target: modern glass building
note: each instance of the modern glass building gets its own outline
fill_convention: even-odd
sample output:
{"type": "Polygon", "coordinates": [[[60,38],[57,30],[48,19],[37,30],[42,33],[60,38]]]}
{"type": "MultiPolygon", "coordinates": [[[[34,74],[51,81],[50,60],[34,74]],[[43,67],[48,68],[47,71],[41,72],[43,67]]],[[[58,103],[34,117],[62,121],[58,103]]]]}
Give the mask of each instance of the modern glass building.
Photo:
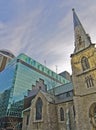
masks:
{"type": "Polygon", "coordinates": [[[46,89],[48,90],[63,84],[65,84],[69,82],[71,82],[49,69],[45,66],[41,64],[24,54],[20,54],[20,55],[12,60],[0,74],[0,93],[1,91],[0,98],[0,115],[1,117],[6,116],[14,116],[19,117],[21,116],[21,112],[23,108],[23,102],[24,96],[28,96],[27,95],[28,90],[32,90],[32,86],[36,85],[36,81],[37,82],[40,80],[38,79],[43,79],[45,84],[46,84],[47,88],[46,89]],[[3,109],[3,114],[2,112],[3,109]]]}

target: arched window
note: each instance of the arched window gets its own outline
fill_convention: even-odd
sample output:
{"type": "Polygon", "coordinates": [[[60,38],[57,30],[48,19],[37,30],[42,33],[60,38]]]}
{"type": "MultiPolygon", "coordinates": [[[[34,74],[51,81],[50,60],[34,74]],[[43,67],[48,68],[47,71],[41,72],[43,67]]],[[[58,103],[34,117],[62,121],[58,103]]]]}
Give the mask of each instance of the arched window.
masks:
{"type": "Polygon", "coordinates": [[[88,58],[84,57],[81,59],[81,63],[83,71],[89,69],[90,68],[88,60],[88,58]]]}
{"type": "Polygon", "coordinates": [[[28,125],[29,121],[29,115],[30,117],[29,113],[27,116],[26,125],[28,125]]]}
{"type": "Polygon", "coordinates": [[[94,108],[94,118],[96,124],[96,105],[94,108]]]}
{"type": "Polygon", "coordinates": [[[60,109],[60,121],[64,121],[64,111],[62,107],[60,109]]]}
{"type": "Polygon", "coordinates": [[[96,129],[96,105],[95,101],[91,106],[89,110],[89,115],[91,124],[93,127],[94,128],[95,128],[94,130],[96,129]]]}
{"type": "Polygon", "coordinates": [[[36,120],[41,120],[42,118],[42,109],[43,103],[40,97],[37,99],[36,106],[36,120]]]}
{"type": "Polygon", "coordinates": [[[91,75],[86,77],[85,76],[85,81],[87,85],[87,88],[89,88],[93,86],[94,86],[94,80],[91,75]]]}
{"type": "Polygon", "coordinates": [[[73,113],[75,118],[76,113],[75,112],[75,108],[73,104],[73,113]]]}

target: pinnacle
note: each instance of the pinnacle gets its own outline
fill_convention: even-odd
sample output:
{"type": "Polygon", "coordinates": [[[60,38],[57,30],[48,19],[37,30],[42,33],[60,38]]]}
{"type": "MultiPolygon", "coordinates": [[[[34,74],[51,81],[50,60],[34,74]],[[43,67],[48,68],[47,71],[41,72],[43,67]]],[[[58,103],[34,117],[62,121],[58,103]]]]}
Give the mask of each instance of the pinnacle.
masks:
{"type": "Polygon", "coordinates": [[[72,7],[72,11],[75,11],[74,7],[73,9],[72,7]]]}

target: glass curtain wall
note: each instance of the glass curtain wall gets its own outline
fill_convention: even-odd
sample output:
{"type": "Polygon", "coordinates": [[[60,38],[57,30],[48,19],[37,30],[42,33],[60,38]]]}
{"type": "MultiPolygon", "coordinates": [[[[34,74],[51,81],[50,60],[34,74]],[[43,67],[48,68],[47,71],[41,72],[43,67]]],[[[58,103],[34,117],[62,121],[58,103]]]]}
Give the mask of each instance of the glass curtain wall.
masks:
{"type": "MultiPolygon", "coordinates": [[[[0,74],[0,92],[2,93],[0,96],[0,103],[2,107],[2,108],[0,113],[2,113],[2,109],[5,108],[4,110],[6,111],[5,114],[8,116],[15,116],[19,117],[21,116],[21,112],[23,109],[23,102],[24,96],[28,96],[27,95],[28,90],[32,90],[32,85],[36,85],[36,81],[39,81],[39,79],[43,79],[44,80],[44,84],[46,84],[47,88],[47,90],[51,89],[62,84],[65,84],[69,82],[68,80],[52,71],[45,66],[32,59],[24,54],[20,54],[20,55],[12,60],[0,74]],[[5,95],[5,98],[2,97],[5,95]],[[7,92],[6,93],[6,94],[3,93],[7,92]],[[2,103],[4,102],[5,104],[2,103]]],[[[0,115],[4,115],[4,113],[3,114],[0,115]]]]}

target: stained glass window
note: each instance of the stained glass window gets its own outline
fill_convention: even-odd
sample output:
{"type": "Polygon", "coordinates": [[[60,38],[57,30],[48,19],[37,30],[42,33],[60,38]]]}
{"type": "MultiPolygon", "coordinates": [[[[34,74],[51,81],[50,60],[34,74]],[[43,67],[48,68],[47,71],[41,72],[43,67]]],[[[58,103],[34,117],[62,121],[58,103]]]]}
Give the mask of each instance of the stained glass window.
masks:
{"type": "Polygon", "coordinates": [[[42,109],[43,103],[40,97],[39,97],[36,103],[36,120],[41,120],[42,118],[42,109]]]}

